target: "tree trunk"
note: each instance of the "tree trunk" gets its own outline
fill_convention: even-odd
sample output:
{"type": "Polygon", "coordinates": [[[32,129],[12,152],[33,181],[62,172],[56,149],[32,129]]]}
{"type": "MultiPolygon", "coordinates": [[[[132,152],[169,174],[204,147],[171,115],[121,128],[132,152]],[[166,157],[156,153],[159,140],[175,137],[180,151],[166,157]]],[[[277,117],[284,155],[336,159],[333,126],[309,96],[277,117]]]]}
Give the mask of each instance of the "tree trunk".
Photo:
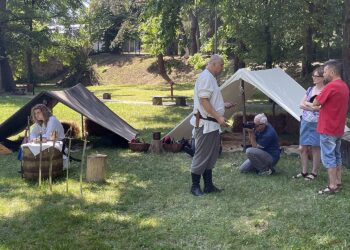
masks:
{"type": "Polygon", "coordinates": [[[180,33],[180,37],[179,41],[180,40],[179,44],[180,50],[180,55],[182,56],[186,55],[186,51],[188,51],[188,39],[182,22],[181,21],[180,27],[181,35],[180,33]]]}
{"type": "Polygon", "coordinates": [[[197,35],[199,35],[198,22],[197,18],[195,14],[195,10],[190,10],[189,14],[191,22],[191,32],[190,36],[191,42],[191,49],[190,54],[193,55],[198,52],[198,46],[197,39],[197,35]]]}
{"type": "MultiPolygon", "coordinates": [[[[33,84],[34,84],[33,70],[32,63],[32,58],[33,54],[30,42],[29,40],[29,44],[27,48],[26,49],[26,63],[27,75],[27,79],[28,83],[33,84]]],[[[33,21],[31,17],[33,15],[30,15],[30,17],[28,21],[29,31],[30,29],[30,35],[32,35],[33,27],[33,21]]],[[[34,12],[34,10],[35,0],[32,0],[31,4],[32,12],[34,12]]]]}
{"type": "Polygon", "coordinates": [[[312,72],[312,64],[311,66],[313,56],[312,55],[313,41],[312,39],[313,31],[311,27],[306,27],[304,35],[303,55],[302,63],[302,67],[301,76],[303,77],[312,72]]]}
{"type": "MultiPolygon", "coordinates": [[[[303,77],[312,72],[312,64],[311,64],[313,60],[313,38],[312,40],[313,33],[313,29],[310,25],[306,25],[304,32],[303,50],[302,67],[301,76],[303,77]]],[[[309,13],[312,15],[315,11],[315,7],[313,3],[309,3],[308,5],[309,13]]]]}
{"type": "Polygon", "coordinates": [[[344,19],[344,28],[343,47],[343,78],[348,85],[349,87],[350,85],[350,0],[345,0],[344,3],[345,14],[344,19]]]}
{"type": "MultiPolygon", "coordinates": [[[[239,55],[235,54],[234,59],[234,72],[238,71],[241,68],[245,68],[245,63],[239,55]]],[[[246,48],[243,42],[239,39],[237,39],[238,49],[242,54],[246,49],[246,48]]]]}
{"type": "MultiPolygon", "coordinates": [[[[159,74],[161,75],[163,79],[167,81],[167,83],[169,83],[171,87],[175,84],[173,80],[171,80],[166,71],[165,64],[163,56],[163,54],[158,54],[157,57],[157,62],[159,70],[159,74]]],[[[172,96],[172,93],[171,94],[172,96]]]]}
{"type": "MultiPolygon", "coordinates": [[[[6,34],[6,30],[7,16],[2,14],[0,17],[0,82],[2,87],[5,91],[10,92],[14,90],[15,88],[14,84],[12,71],[7,56],[5,41],[6,34]]],[[[6,13],[6,0],[0,0],[0,12],[5,13],[6,13]]]]}
{"type": "Polygon", "coordinates": [[[266,47],[266,66],[265,64],[266,69],[271,69],[272,67],[273,58],[272,53],[272,42],[271,33],[269,25],[265,25],[264,31],[265,35],[266,47]]]}
{"type": "Polygon", "coordinates": [[[235,55],[234,60],[234,72],[235,72],[242,68],[245,68],[245,62],[237,55],[235,55]]]}
{"type": "Polygon", "coordinates": [[[27,79],[28,83],[33,84],[34,82],[33,72],[32,61],[32,51],[30,47],[28,47],[26,51],[26,61],[27,75],[27,79]]]}
{"type": "Polygon", "coordinates": [[[198,21],[197,15],[196,17],[196,23],[197,25],[196,36],[197,52],[200,52],[201,45],[200,38],[200,31],[198,21]]]}

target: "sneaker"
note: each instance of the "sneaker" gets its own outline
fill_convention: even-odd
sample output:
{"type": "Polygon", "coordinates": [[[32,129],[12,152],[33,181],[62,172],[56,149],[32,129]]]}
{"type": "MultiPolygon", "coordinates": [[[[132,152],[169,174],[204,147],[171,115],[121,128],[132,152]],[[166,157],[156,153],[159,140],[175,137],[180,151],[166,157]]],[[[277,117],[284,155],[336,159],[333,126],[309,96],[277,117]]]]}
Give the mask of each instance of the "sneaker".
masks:
{"type": "Polygon", "coordinates": [[[261,176],[267,176],[272,174],[272,170],[271,169],[267,169],[269,170],[266,170],[258,172],[258,175],[261,176]]]}

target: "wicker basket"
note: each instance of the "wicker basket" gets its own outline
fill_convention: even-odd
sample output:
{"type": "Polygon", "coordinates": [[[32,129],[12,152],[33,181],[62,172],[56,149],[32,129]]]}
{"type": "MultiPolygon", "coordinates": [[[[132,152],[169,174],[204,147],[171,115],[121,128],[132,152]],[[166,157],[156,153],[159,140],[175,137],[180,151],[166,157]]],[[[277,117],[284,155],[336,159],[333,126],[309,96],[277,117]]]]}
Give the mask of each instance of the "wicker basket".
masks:
{"type": "Polygon", "coordinates": [[[174,152],[172,153],[180,152],[182,149],[183,144],[182,146],[182,144],[178,143],[169,144],[163,143],[163,149],[168,152],[174,152]]]}
{"type": "Polygon", "coordinates": [[[131,143],[129,142],[128,144],[130,149],[135,152],[145,152],[149,149],[150,145],[149,143],[131,143]]]}

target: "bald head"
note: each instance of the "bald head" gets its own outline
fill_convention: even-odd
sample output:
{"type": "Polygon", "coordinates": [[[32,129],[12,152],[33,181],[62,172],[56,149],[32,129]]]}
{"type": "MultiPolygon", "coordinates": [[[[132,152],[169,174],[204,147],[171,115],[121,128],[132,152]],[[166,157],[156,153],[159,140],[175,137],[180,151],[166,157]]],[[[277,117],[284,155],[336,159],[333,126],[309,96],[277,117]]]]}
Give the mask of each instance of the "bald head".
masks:
{"type": "Polygon", "coordinates": [[[208,63],[207,68],[211,73],[215,76],[219,75],[222,71],[223,70],[224,62],[223,58],[219,55],[217,54],[215,54],[211,56],[208,63]]]}

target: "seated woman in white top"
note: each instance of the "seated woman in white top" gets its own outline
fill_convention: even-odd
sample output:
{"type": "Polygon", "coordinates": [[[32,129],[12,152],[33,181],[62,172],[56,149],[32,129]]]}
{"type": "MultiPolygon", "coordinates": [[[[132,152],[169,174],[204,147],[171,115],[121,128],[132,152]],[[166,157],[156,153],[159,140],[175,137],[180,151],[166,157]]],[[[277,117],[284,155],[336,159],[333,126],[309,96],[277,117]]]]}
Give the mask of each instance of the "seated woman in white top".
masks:
{"type": "Polygon", "coordinates": [[[65,138],[63,126],[62,125],[55,116],[53,116],[49,109],[43,104],[36,104],[31,110],[31,116],[34,123],[34,125],[31,131],[29,140],[32,142],[32,141],[36,141],[40,138],[40,134],[42,134],[42,141],[45,142],[49,140],[50,140],[50,136],[55,130],[57,133],[57,140],[62,140],[65,138]]]}

